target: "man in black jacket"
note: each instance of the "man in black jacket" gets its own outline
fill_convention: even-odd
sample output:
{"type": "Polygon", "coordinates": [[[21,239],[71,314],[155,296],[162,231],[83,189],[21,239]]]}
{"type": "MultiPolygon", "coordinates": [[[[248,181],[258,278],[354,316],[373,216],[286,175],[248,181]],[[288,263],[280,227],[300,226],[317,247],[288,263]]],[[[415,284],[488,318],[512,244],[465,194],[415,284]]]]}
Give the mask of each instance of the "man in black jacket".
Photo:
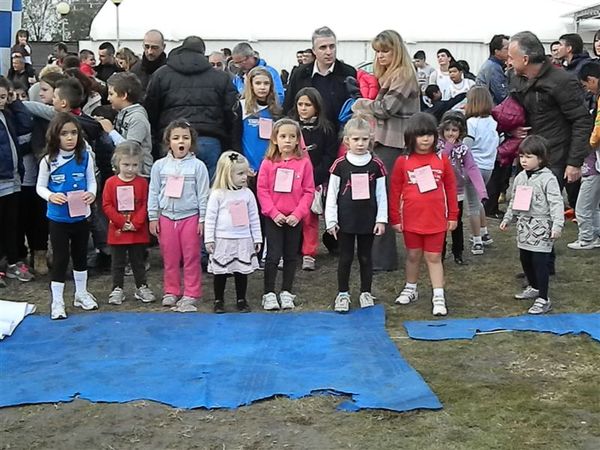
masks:
{"type": "Polygon", "coordinates": [[[356,69],[336,59],[337,44],[335,35],[329,27],[321,27],[313,32],[312,41],[316,59],[313,63],[300,66],[292,74],[285,97],[284,110],[286,114],[295,108],[294,100],[299,90],[305,87],[313,87],[317,89],[323,98],[328,119],[337,130],[339,125],[338,116],[343,105],[350,96],[346,88],[345,80],[348,76],[356,77],[356,69]]]}
{"type": "Polygon", "coordinates": [[[171,51],[166,64],[154,73],[148,86],[144,105],[147,111],[155,142],[161,143],[163,132],[170,122],[176,119],[186,119],[198,133],[198,148],[195,155],[206,164],[211,179],[216,168],[216,163],[223,149],[239,149],[239,143],[232,141],[232,129],[239,112],[238,94],[229,77],[225,72],[213,69],[205,55],[205,44],[201,38],[194,36],[187,37],[181,46],[171,51]]]}
{"type": "Polygon", "coordinates": [[[137,62],[131,67],[130,71],[136,74],[140,80],[144,89],[146,89],[152,74],[161,67],[166,64],[167,57],[164,51],[166,47],[163,34],[158,30],[149,30],[144,36],[143,43],[143,54],[142,59],[137,62]]]}

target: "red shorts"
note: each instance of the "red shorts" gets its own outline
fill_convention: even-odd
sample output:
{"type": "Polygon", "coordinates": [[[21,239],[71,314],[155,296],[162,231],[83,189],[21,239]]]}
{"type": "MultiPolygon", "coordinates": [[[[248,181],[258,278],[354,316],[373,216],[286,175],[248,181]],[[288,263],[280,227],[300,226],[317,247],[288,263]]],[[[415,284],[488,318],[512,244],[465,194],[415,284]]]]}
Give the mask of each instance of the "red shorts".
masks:
{"type": "Polygon", "coordinates": [[[421,234],[405,231],[403,231],[405,246],[408,249],[421,249],[429,253],[442,253],[445,241],[446,232],[442,232],[433,234],[421,234]]]}

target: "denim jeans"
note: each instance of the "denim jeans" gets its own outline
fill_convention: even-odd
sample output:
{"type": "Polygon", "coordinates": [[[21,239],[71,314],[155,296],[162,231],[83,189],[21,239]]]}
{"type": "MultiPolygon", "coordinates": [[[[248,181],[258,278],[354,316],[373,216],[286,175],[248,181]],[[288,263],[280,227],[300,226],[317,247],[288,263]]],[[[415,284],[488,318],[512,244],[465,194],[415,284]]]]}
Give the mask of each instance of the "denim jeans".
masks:
{"type": "Polygon", "coordinates": [[[215,174],[217,162],[222,152],[221,143],[219,139],[213,137],[199,136],[197,146],[196,157],[202,161],[206,165],[211,183],[215,174]]]}

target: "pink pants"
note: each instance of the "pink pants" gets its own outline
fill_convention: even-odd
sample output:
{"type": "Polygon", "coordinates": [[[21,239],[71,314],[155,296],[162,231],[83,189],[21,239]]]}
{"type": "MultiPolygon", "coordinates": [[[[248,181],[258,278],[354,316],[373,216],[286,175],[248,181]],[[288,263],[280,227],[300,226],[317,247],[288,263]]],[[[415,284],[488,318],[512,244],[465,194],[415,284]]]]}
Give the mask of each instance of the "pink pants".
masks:
{"type": "Polygon", "coordinates": [[[200,236],[198,232],[198,215],[179,220],[171,220],[163,216],[159,217],[159,242],[164,265],[163,284],[164,294],[182,295],[181,284],[181,263],[183,259],[183,295],[198,299],[202,296],[201,279],[200,252],[200,236]]]}
{"type": "Polygon", "coordinates": [[[303,220],[302,239],[303,237],[302,247],[301,251],[303,256],[307,256],[316,257],[319,244],[319,216],[311,211],[308,214],[303,220]]]}

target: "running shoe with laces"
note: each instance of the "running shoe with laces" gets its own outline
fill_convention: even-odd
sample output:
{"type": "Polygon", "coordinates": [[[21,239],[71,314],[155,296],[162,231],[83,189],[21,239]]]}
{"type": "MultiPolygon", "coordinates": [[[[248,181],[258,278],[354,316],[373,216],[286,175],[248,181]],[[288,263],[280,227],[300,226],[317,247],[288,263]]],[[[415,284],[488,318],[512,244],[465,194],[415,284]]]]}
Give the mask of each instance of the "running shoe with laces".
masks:
{"type": "Polygon", "coordinates": [[[395,303],[398,304],[408,304],[414,302],[418,300],[418,292],[415,290],[407,288],[404,288],[398,297],[396,298],[395,303]]]}
{"type": "Polygon", "coordinates": [[[374,302],[375,298],[370,292],[362,292],[359,297],[359,301],[360,305],[361,308],[365,308],[374,306],[374,302]]]}
{"type": "Polygon", "coordinates": [[[135,290],[134,294],[134,298],[143,302],[144,303],[148,303],[153,302],[157,299],[156,298],[154,294],[150,288],[146,285],[141,286],[135,290]]]}
{"type": "Polygon", "coordinates": [[[96,300],[94,296],[86,291],[81,293],[75,293],[74,304],[75,307],[80,307],[85,310],[90,310],[97,309],[98,305],[96,300]]]}
{"type": "Polygon", "coordinates": [[[578,239],[578,240],[575,241],[567,244],[568,249],[579,250],[588,250],[593,249],[597,247],[596,242],[598,239],[595,241],[582,241],[578,239]]]}
{"type": "Polygon", "coordinates": [[[123,289],[119,287],[115,287],[109,296],[108,301],[109,304],[117,305],[121,305],[125,299],[125,295],[123,289]]]}
{"type": "Polygon", "coordinates": [[[350,296],[349,294],[344,292],[345,293],[338,293],[335,300],[334,307],[334,311],[339,312],[348,312],[351,303],[350,296]]]}
{"type": "Polygon", "coordinates": [[[16,279],[22,282],[26,282],[33,281],[34,277],[30,270],[28,266],[22,262],[18,262],[7,266],[6,273],[6,278],[16,279]]]}
{"type": "Polygon", "coordinates": [[[534,299],[538,298],[539,294],[538,290],[528,285],[525,288],[522,292],[515,294],[515,299],[520,300],[534,299]]]}

